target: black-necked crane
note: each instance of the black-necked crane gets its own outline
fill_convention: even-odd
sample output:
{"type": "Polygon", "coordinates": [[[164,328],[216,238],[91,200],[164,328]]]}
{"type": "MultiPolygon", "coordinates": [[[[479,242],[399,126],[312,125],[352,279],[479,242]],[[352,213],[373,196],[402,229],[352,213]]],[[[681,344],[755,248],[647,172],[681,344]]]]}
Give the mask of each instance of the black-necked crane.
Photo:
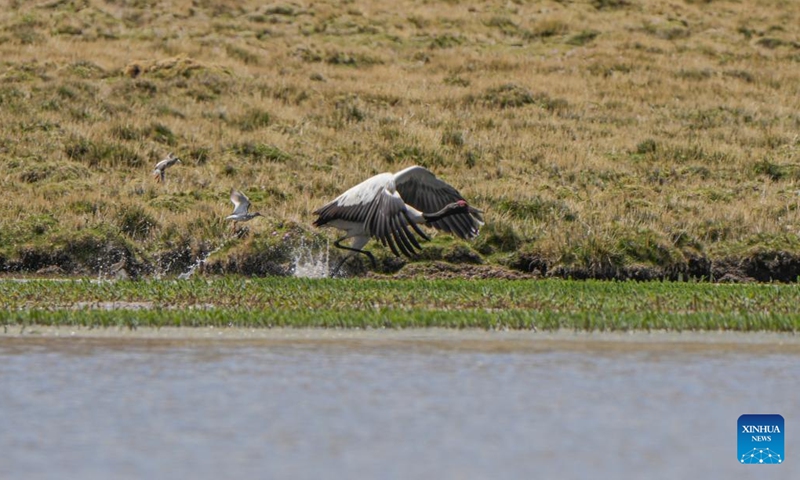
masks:
{"type": "Polygon", "coordinates": [[[176,156],[171,152],[170,152],[167,157],[157,163],[152,173],[157,182],[158,181],[163,182],[165,178],[165,173],[166,169],[176,164],[177,163],[181,163],[181,159],[176,156]]]}
{"type": "Polygon", "coordinates": [[[239,222],[247,222],[258,216],[263,216],[260,212],[248,213],[251,203],[247,196],[240,192],[232,188],[230,196],[230,200],[234,205],[234,210],[232,214],[226,217],[226,220],[232,220],[233,224],[232,231],[235,232],[236,224],[239,222]]]}
{"type": "Polygon", "coordinates": [[[318,227],[329,226],[342,230],[347,233],[333,243],[335,247],[353,252],[342,259],[333,271],[334,275],[348,259],[358,252],[366,255],[376,269],[376,261],[371,252],[362,249],[373,236],[384,245],[389,247],[396,256],[404,255],[411,258],[420,250],[421,246],[409,227],[426,241],[430,239],[418,225],[427,225],[436,229],[453,234],[463,239],[471,239],[478,235],[480,226],[483,225],[482,211],[470,206],[455,188],[436,177],[432,172],[421,166],[413,166],[396,173],[380,173],[351,188],[335,199],[314,212],[318,217],[313,224],[318,227]],[[341,245],[342,240],[353,239],[350,246],[341,245]]]}

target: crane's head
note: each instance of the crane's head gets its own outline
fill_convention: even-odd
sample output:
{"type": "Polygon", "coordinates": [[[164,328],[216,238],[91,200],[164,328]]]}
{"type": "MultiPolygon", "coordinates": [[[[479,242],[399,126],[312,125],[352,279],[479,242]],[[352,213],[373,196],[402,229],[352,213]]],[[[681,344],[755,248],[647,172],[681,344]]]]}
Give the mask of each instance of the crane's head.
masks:
{"type": "Polygon", "coordinates": [[[461,199],[447,206],[448,214],[452,214],[467,213],[475,215],[477,218],[481,219],[482,211],[469,205],[465,200],[461,199]]]}
{"type": "Polygon", "coordinates": [[[470,206],[465,200],[460,199],[447,205],[439,211],[434,213],[423,213],[423,217],[429,222],[437,221],[443,218],[459,214],[470,214],[477,218],[481,222],[483,221],[481,215],[482,211],[470,206]]]}

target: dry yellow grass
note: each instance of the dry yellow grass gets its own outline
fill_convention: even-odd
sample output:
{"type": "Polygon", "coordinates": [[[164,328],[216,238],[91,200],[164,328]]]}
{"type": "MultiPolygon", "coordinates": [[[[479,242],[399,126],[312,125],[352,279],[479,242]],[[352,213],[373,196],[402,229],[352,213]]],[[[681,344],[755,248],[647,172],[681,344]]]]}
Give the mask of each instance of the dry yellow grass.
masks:
{"type": "MultiPolygon", "coordinates": [[[[101,238],[148,258],[180,250],[185,260],[225,235],[229,188],[240,188],[269,216],[226,254],[259,254],[291,227],[292,239],[311,235],[312,210],[372,174],[416,164],[428,166],[486,212],[487,227],[471,247],[490,263],[524,266],[533,258],[550,270],[579,268],[597,272],[640,265],[686,270],[691,259],[715,259],[775,252],[799,255],[800,105],[800,3],[791,1],[724,0],[460,1],[317,1],[313,2],[53,0],[0,2],[0,159],[3,166],[0,233],[5,264],[36,252],[46,264],[78,243],[84,256],[105,245],[82,238],[101,238]],[[152,165],[171,150],[185,161],[169,171],[164,185],[151,181],[152,165]]],[[[431,251],[446,253],[463,244],[438,236],[431,251]]],[[[81,258],[69,264],[80,271],[81,258]]]]}

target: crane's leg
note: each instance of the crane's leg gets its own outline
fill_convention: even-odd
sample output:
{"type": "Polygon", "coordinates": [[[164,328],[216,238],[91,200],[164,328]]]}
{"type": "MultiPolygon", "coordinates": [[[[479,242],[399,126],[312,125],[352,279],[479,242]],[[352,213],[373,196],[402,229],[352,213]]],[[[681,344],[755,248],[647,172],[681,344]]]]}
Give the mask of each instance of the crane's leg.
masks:
{"type": "Polygon", "coordinates": [[[335,277],[338,273],[340,269],[347,260],[353,256],[352,254],[349,254],[343,258],[331,272],[331,277],[335,277]]]}
{"type": "MultiPolygon", "coordinates": [[[[368,241],[370,237],[355,237],[355,239],[352,247],[341,245],[340,241],[346,240],[350,236],[345,236],[334,241],[334,246],[341,249],[364,254],[370,259],[373,269],[377,269],[377,263],[372,253],[361,249],[368,241]]],[[[335,276],[346,261],[354,255],[351,254],[344,257],[334,269],[330,275],[335,276]]]]}

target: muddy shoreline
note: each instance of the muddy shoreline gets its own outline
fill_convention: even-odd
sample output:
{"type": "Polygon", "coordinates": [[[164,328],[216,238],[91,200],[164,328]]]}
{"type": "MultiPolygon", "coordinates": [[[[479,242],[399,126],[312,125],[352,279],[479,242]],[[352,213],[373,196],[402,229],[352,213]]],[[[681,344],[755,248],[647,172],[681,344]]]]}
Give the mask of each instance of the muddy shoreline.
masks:
{"type": "Polygon", "coordinates": [[[800,354],[800,336],[783,333],[757,332],[748,333],[732,332],[671,332],[663,331],[614,333],[610,332],[579,332],[563,330],[553,332],[461,330],[435,328],[394,330],[390,329],[345,330],[333,329],[250,328],[178,327],[124,329],[118,328],[29,327],[9,326],[0,330],[0,347],[7,349],[39,347],[60,348],[79,351],[86,348],[177,348],[208,344],[222,344],[230,346],[312,348],[322,347],[355,350],[388,349],[415,351],[461,351],[493,353],[518,352],[583,351],[598,353],[642,353],[670,355],[685,353],[712,355],[722,353],[800,354]]]}
{"type": "MultiPolygon", "coordinates": [[[[484,263],[482,257],[456,258],[413,262],[391,257],[384,258],[375,271],[366,268],[366,264],[351,261],[343,271],[344,276],[355,277],[461,279],[480,278],[519,279],[554,278],[651,281],[707,281],[721,283],[777,282],[796,283],[800,277],[800,255],[783,251],[762,251],[746,256],[732,256],[716,258],[696,256],[668,265],[615,265],[600,261],[589,261],[589,265],[562,265],[537,255],[518,252],[499,264],[484,263]]],[[[94,255],[73,255],[68,250],[28,251],[16,259],[0,258],[0,275],[59,277],[92,276],[129,279],[178,276],[190,270],[197,275],[292,276],[294,269],[293,261],[283,248],[267,254],[259,252],[203,261],[209,252],[205,251],[195,252],[185,248],[145,258],[126,248],[106,246],[94,255]]]]}

